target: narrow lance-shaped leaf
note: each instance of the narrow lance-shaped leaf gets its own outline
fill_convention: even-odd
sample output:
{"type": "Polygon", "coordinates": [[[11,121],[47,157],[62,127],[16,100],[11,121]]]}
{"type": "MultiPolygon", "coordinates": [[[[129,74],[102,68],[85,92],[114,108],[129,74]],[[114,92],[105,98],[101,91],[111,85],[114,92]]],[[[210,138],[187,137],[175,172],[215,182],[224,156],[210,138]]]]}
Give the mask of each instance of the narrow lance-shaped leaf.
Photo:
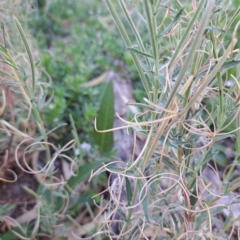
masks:
{"type": "Polygon", "coordinates": [[[2,74],[7,76],[15,80],[18,80],[16,78],[7,72],[3,70],[0,69],[0,74],[2,74]]]}
{"type": "Polygon", "coordinates": [[[17,70],[19,69],[14,66],[14,65],[7,61],[1,60],[0,62],[3,63],[4,63],[12,67],[16,70],[17,70]]]}
{"type": "Polygon", "coordinates": [[[142,205],[145,217],[147,221],[149,221],[148,206],[148,198],[146,193],[146,189],[143,189],[145,190],[141,192],[142,189],[143,187],[142,183],[139,180],[137,183],[138,191],[142,193],[141,194],[140,199],[142,201],[142,205]]]}
{"type": "Polygon", "coordinates": [[[170,24],[166,27],[164,31],[162,31],[159,37],[162,37],[163,36],[170,31],[173,26],[175,26],[182,14],[184,10],[184,8],[180,9],[180,10],[170,24]]]}
{"type": "Polygon", "coordinates": [[[207,29],[210,30],[215,31],[221,33],[225,33],[225,31],[224,30],[217,27],[213,25],[212,26],[208,26],[207,29]]]}
{"type": "MultiPolygon", "coordinates": [[[[230,60],[232,61],[225,62],[221,67],[219,71],[219,72],[223,72],[230,68],[232,68],[238,65],[239,63],[240,65],[240,60],[236,61],[234,60],[230,60]]],[[[209,69],[205,69],[198,74],[197,77],[202,77],[206,75],[206,74],[211,72],[215,67],[218,64],[215,64],[211,66],[210,71],[209,69]]]]}
{"type": "Polygon", "coordinates": [[[27,51],[30,62],[32,74],[32,88],[33,94],[34,96],[35,86],[35,70],[33,58],[28,42],[24,32],[20,23],[16,17],[14,15],[14,20],[15,22],[22,39],[24,44],[27,51]]]}
{"type": "Polygon", "coordinates": [[[142,51],[137,49],[134,47],[128,47],[129,50],[134,52],[140,55],[142,55],[148,57],[153,58],[153,56],[147,53],[143,52],[142,51]]]}
{"type": "Polygon", "coordinates": [[[132,202],[133,192],[131,186],[131,184],[128,178],[126,176],[125,178],[126,183],[126,187],[127,197],[128,205],[131,206],[132,202]]]}
{"type": "MultiPolygon", "coordinates": [[[[114,101],[113,84],[111,80],[107,84],[100,106],[97,116],[97,120],[96,124],[97,130],[105,130],[110,129],[113,127],[114,119],[114,101]]],[[[99,147],[100,151],[109,151],[112,149],[113,145],[113,132],[100,133],[95,130],[93,134],[94,139],[96,143],[99,147]]]]}

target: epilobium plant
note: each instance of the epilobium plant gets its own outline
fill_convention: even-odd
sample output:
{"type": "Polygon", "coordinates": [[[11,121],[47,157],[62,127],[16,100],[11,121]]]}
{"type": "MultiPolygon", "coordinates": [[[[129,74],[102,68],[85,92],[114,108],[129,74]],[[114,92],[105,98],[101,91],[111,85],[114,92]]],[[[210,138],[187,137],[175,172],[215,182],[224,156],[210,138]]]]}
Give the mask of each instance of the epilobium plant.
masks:
{"type": "Polygon", "coordinates": [[[233,26],[234,22],[239,15],[240,9],[232,10],[230,1],[218,1],[211,0],[191,1],[184,7],[185,1],[143,0],[135,5],[133,1],[119,0],[125,19],[116,10],[116,1],[105,0],[110,12],[126,44],[127,48],[131,53],[146,93],[143,103],[134,104],[143,110],[130,122],[125,121],[127,126],[121,128],[133,128],[136,134],[145,138],[145,143],[137,158],[129,159],[129,163],[121,163],[122,167],[110,166],[116,163],[109,163],[97,171],[94,175],[106,170],[117,175],[114,181],[109,181],[110,200],[103,209],[98,233],[116,239],[228,239],[234,234],[234,226],[239,226],[240,217],[233,212],[234,206],[239,203],[236,189],[239,185],[235,170],[239,164],[239,150],[240,132],[239,111],[240,74],[238,68],[236,76],[228,75],[228,69],[236,67],[240,62],[239,50],[236,49],[238,24],[233,26]],[[214,142],[234,136],[236,140],[236,154],[233,162],[220,175],[215,164],[209,165],[217,153],[213,146],[214,142]],[[225,131],[234,121],[237,128],[230,132],[225,131]],[[129,30],[134,34],[135,39],[130,39],[129,30]],[[212,104],[204,105],[205,100],[210,100],[212,104]]]}
{"type": "MultiPolygon", "coordinates": [[[[11,183],[17,181],[20,171],[22,175],[32,174],[32,182],[37,181],[38,188],[35,193],[32,189],[21,185],[35,185],[23,182],[19,184],[19,188],[24,187],[20,191],[26,190],[25,194],[30,193],[35,199],[35,206],[23,216],[18,216],[17,220],[6,214],[15,205],[4,205],[1,209],[0,215],[2,227],[5,225],[9,229],[13,227],[12,231],[1,237],[1,239],[16,239],[16,237],[23,239],[34,239],[41,234],[53,236],[57,235],[59,236],[69,230],[64,227],[59,228],[58,225],[69,205],[69,195],[64,187],[67,181],[60,176],[56,176],[56,161],[66,159],[71,162],[73,171],[76,171],[77,164],[69,157],[65,153],[75,146],[75,140],[68,142],[65,146],[57,148],[54,144],[49,142],[49,136],[58,126],[55,129],[46,131],[41,112],[44,107],[48,104],[52,97],[50,76],[48,82],[41,82],[39,79],[41,74],[34,61],[34,58],[28,41],[20,23],[16,17],[12,17],[16,25],[17,35],[21,41],[19,45],[23,44],[25,50],[27,54],[22,54],[17,57],[13,54],[13,49],[9,47],[10,41],[6,43],[0,44],[1,74],[1,150],[5,149],[3,158],[4,160],[0,169],[1,181],[11,183]],[[11,160],[15,160],[16,164],[14,165],[11,160]],[[30,212],[31,218],[26,217],[30,212]],[[38,230],[41,228],[45,229],[42,231],[38,230]],[[13,176],[8,176],[10,172],[13,176]],[[12,167],[17,173],[13,172],[12,167]]],[[[2,23],[3,39],[8,35],[2,23]]]]}

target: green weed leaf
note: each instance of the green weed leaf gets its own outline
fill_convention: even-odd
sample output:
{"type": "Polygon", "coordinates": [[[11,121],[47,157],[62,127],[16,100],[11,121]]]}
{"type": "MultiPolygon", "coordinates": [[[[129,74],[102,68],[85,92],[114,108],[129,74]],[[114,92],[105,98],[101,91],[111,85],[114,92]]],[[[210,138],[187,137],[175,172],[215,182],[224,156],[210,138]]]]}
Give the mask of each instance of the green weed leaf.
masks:
{"type": "MultiPolygon", "coordinates": [[[[219,71],[220,72],[225,72],[227,69],[232,68],[238,65],[239,63],[240,65],[240,60],[236,61],[234,60],[230,60],[232,61],[225,62],[221,67],[219,71]]],[[[211,70],[215,68],[216,64],[215,64],[211,66],[210,70],[208,69],[206,69],[200,72],[197,76],[198,77],[202,77],[206,75],[206,74],[211,72],[211,70]]]]}
{"type": "MultiPolygon", "coordinates": [[[[112,128],[113,128],[114,118],[114,100],[113,85],[112,81],[109,81],[109,83],[107,83],[103,97],[101,101],[100,107],[97,116],[97,122],[96,124],[97,130],[106,130],[112,128]]],[[[100,133],[95,130],[93,134],[94,139],[100,150],[101,151],[109,151],[112,149],[113,145],[113,132],[100,133]]]]}
{"type": "Polygon", "coordinates": [[[68,181],[68,186],[72,189],[73,189],[80,183],[86,180],[86,178],[90,175],[91,171],[96,169],[101,166],[103,162],[105,162],[109,161],[109,159],[103,158],[103,159],[89,163],[83,166],[81,166],[79,167],[77,176],[72,176],[68,181]]]}
{"type": "MultiPolygon", "coordinates": [[[[143,209],[146,220],[149,221],[148,208],[148,201],[147,194],[145,194],[145,190],[146,192],[145,188],[143,192],[142,190],[142,193],[140,197],[141,201],[142,200],[142,204],[143,209]],[[143,201],[142,199],[143,195],[144,197],[143,201]]],[[[141,192],[143,186],[141,182],[139,180],[137,183],[139,193],[140,192],[141,192]]]]}
{"type": "Polygon", "coordinates": [[[126,187],[127,197],[128,205],[131,206],[132,202],[133,192],[131,186],[131,184],[128,178],[126,176],[125,178],[126,183],[126,187]]]}

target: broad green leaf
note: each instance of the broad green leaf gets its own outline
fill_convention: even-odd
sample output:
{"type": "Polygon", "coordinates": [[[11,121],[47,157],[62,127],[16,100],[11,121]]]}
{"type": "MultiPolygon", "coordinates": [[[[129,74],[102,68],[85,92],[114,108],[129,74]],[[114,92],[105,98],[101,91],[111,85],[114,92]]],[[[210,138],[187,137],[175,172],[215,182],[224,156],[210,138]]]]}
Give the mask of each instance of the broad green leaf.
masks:
{"type": "Polygon", "coordinates": [[[227,156],[224,154],[226,153],[220,152],[218,153],[214,156],[214,159],[219,166],[226,167],[228,165],[227,156]]]}
{"type": "MultiPolygon", "coordinates": [[[[113,128],[114,118],[114,98],[113,85],[112,81],[109,81],[106,86],[104,94],[101,101],[99,110],[97,116],[97,122],[96,124],[97,130],[107,130],[113,128]]],[[[112,149],[113,145],[113,132],[100,133],[95,130],[93,134],[93,137],[101,152],[102,151],[109,151],[112,149]]]]}
{"type": "Polygon", "coordinates": [[[194,196],[197,196],[197,192],[195,187],[192,193],[194,194],[190,196],[190,201],[191,207],[194,207],[198,200],[198,198],[194,196]]]}

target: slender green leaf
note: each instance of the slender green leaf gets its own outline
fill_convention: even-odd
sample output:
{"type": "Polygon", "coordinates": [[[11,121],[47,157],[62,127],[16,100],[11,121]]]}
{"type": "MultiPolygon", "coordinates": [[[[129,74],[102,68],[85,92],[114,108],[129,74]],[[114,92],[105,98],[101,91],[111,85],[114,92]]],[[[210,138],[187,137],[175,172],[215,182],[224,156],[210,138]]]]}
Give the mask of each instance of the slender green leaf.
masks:
{"type": "Polygon", "coordinates": [[[201,0],[201,1],[198,6],[197,10],[194,15],[190,22],[189,23],[187,28],[182,38],[181,39],[181,40],[176,49],[176,50],[173,55],[170,61],[169,65],[170,69],[172,67],[175,60],[182,48],[188,37],[193,25],[195,22],[197,18],[202,11],[202,7],[205,2],[205,0],[201,0]]]}
{"type": "MultiPolygon", "coordinates": [[[[19,237],[14,234],[14,232],[15,232],[22,235],[23,234],[21,230],[17,227],[12,228],[10,231],[9,231],[3,234],[0,234],[0,239],[3,240],[19,240],[19,237]]],[[[31,225],[28,229],[27,227],[27,233],[26,233],[22,236],[26,235],[28,235],[26,236],[30,235],[33,227],[31,225]]],[[[29,239],[28,237],[27,239],[29,239]]]]}
{"type": "Polygon", "coordinates": [[[219,141],[223,139],[230,138],[234,139],[236,136],[232,134],[227,134],[227,133],[224,135],[216,136],[215,139],[217,141],[219,141]]]}
{"type": "Polygon", "coordinates": [[[218,151],[213,151],[215,152],[209,152],[203,160],[202,163],[202,167],[203,165],[202,170],[206,169],[205,168],[204,166],[206,166],[209,161],[212,160],[215,155],[218,154],[218,151]]]}
{"type": "Polygon", "coordinates": [[[213,216],[221,212],[225,209],[227,208],[223,206],[218,206],[220,207],[213,208],[210,210],[211,216],[213,216]]]}
{"type": "Polygon", "coordinates": [[[126,48],[129,49],[129,50],[134,52],[140,55],[142,55],[148,57],[153,58],[153,56],[147,53],[143,52],[142,51],[137,49],[134,47],[130,47],[126,48]]]}
{"type": "Polygon", "coordinates": [[[181,94],[177,93],[176,92],[176,97],[182,100],[186,100],[185,99],[181,94]]]}
{"type": "Polygon", "coordinates": [[[127,105],[138,106],[139,107],[150,110],[154,110],[154,107],[141,103],[133,102],[131,102],[130,101],[125,104],[127,105]]]}
{"type": "Polygon", "coordinates": [[[15,207],[15,206],[16,205],[12,204],[6,203],[8,204],[4,204],[0,206],[0,217],[4,214],[6,213],[15,207]]]}
{"type": "Polygon", "coordinates": [[[190,196],[190,203],[192,207],[194,207],[198,200],[198,198],[194,196],[197,196],[197,192],[195,187],[192,193],[194,194],[190,196]]]}
{"type": "MultiPolygon", "coordinates": [[[[230,68],[232,68],[238,65],[239,63],[240,65],[240,60],[236,61],[234,60],[229,61],[224,63],[223,64],[218,72],[223,72],[230,68]]],[[[206,75],[208,72],[208,74],[214,69],[217,64],[215,64],[211,66],[210,70],[208,69],[206,69],[197,74],[197,77],[202,77],[206,75]]]]}
{"type": "Polygon", "coordinates": [[[180,146],[188,144],[190,142],[182,141],[171,141],[172,144],[176,146],[180,146]]]}
{"type": "MultiPolygon", "coordinates": [[[[147,195],[145,191],[147,190],[145,188],[143,192],[142,190],[142,193],[140,197],[140,201],[142,201],[142,205],[145,217],[147,221],[149,221],[148,206],[148,200],[147,195]]],[[[143,187],[142,183],[139,180],[137,183],[138,190],[140,193],[143,187]]]]}
{"type": "Polygon", "coordinates": [[[9,77],[17,81],[19,80],[17,79],[13,76],[7,72],[3,70],[0,69],[0,73],[9,77]]]}
{"type": "Polygon", "coordinates": [[[160,37],[164,36],[166,34],[170,31],[172,27],[176,25],[176,24],[180,18],[184,10],[184,8],[180,9],[180,10],[170,24],[164,29],[159,36],[160,37]]]}
{"type": "Polygon", "coordinates": [[[126,183],[126,187],[127,197],[128,204],[130,207],[132,203],[133,193],[131,186],[131,184],[128,178],[126,176],[125,178],[126,183]]]}
{"type": "Polygon", "coordinates": [[[210,30],[221,33],[225,33],[225,31],[224,30],[217,27],[213,25],[212,26],[208,26],[207,29],[210,30]]]}
{"type": "Polygon", "coordinates": [[[16,70],[17,70],[19,69],[15,67],[17,66],[15,66],[8,61],[0,60],[0,62],[4,63],[12,67],[16,70]]]}
{"type": "Polygon", "coordinates": [[[147,26],[147,22],[140,12],[138,10],[135,5],[131,0],[130,3],[131,4],[133,9],[142,21],[145,26],[147,26]]]}
{"type": "MultiPolygon", "coordinates": [[[[75,124],[74,120],[71,114],[69,116],[71,124],[72,129],[72,133],[74,137],[74,138],[76,141],[77,148],[80,150],[81,149],[80,138],[79,138],[77,130],[75,124]]],[[[81,159],[81,155],[80,157],[80,165],[83,165],[83,160],[81,159]]]]}
{"type": "Polygon", "coordinates": [[[34,96],[35,88],[35,69],[32,53],[29,46],[27,39],[20,23],[16,17],[14,15],[14,20],[15,22],[22,39],[24,43],[25,47],[27,51],[30,62],[32,74],[32,88],[33,94],[34,96]]]}

